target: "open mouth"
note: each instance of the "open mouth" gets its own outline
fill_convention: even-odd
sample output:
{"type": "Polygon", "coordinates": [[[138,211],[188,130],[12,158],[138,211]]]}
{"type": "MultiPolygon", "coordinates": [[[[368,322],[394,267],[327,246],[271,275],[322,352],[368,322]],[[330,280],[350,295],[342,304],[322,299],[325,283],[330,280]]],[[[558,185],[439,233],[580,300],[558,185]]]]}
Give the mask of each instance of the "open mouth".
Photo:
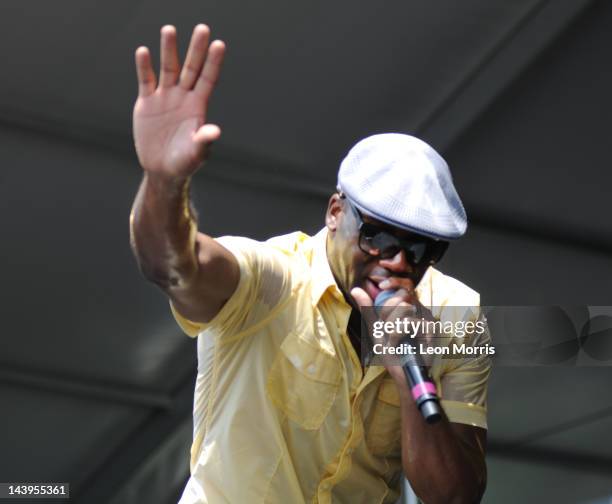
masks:
{"type": "Polygon", "coordinates": [[[373,301],[374,300],[375,300],[378,295],[381,291],[382,290],[378,288],[378,283],[373,281],[369,278],[368,277],[365,281],[364,285],[364,289],[373,301]]]}

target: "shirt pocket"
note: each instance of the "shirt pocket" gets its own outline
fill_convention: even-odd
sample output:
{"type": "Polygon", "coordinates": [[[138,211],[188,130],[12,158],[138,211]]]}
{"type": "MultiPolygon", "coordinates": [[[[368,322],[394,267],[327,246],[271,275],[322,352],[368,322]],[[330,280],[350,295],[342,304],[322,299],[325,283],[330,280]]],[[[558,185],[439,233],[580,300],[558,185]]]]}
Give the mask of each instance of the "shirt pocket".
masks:
{"type": "Polygon", "coordinates": [[[396,452],[399,454],[401,446],[401,418],[399,393],[396,385],[392,378],[388,378],[383,380],[373,405],[373,410],[370,416],[366,432],[366,444],[373,455],[389,455],[396,452]]]}
{"type": "Polygon", "coordinates": [[[337,358],[329,354],[307,342],[295,333],[290,333],[284,340],[274,360],[268,376],[267,387],[268,395],[276,407],[286,414],[288,418],[300,425],[303,429],[314,430],[321,426],[337,396],[342,376],[341,365],[337,358]]]}

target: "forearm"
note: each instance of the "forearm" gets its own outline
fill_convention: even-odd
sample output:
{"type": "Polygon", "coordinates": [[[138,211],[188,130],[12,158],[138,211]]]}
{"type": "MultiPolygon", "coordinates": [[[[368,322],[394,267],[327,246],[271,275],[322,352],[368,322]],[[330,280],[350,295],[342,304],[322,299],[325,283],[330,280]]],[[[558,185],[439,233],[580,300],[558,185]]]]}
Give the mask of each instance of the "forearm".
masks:
{"type": "Polygon", "coordinates": [[[425,422],[414,401],[406,384],[399,385],[402,414],[402,459],[404,471],[416,494],[427,504],[442,503],[446,504],[459,503],[471,504],[479,501],[483,492],[486,479],[486,470],[481,460],[467,449],[455,433],[445,414],[439,423],[431,425],[425,422]]]}
{"type": "Polygon", "coordinates": [[[145,172],[130,215],[130,228],[131,246],[143,274],[151,281],[157,284],[164,290],[179,287],[197,274],[198,265],[195,244],[197,227],[189,199],[190,178],[181,179],[145,172]]]}

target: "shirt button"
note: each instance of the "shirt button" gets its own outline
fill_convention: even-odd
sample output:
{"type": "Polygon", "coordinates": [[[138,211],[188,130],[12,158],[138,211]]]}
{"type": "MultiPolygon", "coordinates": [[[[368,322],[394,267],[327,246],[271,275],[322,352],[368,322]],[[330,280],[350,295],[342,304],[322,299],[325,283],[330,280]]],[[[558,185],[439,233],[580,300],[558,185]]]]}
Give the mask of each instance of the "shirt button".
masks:
{"type": "Polygon", "coordinates": [[[349,456],[352,455],[353,451],[353,448],[349,448],[346,450],[346,454],[349,456]]]}
{"type": "Polygon", "coordinates": [[[310,374],[314,374],[316,370],[316,369],[315,365],[312,364],[308,366],[307,371],[310,374]]]}

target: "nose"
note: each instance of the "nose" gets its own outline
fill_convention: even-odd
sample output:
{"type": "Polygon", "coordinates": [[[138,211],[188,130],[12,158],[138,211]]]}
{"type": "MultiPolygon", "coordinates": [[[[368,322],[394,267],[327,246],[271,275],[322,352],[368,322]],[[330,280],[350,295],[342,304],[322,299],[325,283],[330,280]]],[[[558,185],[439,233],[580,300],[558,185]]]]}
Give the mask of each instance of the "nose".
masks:
{"type": "Polygon", "coordinates": [[[407,258],[406,252],[401,248],[393,257],[386,259],[379,259],[379,265],[386,269],[391,271],[395,273],[413,273],[414,271],[412,266],[407,258]]]}

